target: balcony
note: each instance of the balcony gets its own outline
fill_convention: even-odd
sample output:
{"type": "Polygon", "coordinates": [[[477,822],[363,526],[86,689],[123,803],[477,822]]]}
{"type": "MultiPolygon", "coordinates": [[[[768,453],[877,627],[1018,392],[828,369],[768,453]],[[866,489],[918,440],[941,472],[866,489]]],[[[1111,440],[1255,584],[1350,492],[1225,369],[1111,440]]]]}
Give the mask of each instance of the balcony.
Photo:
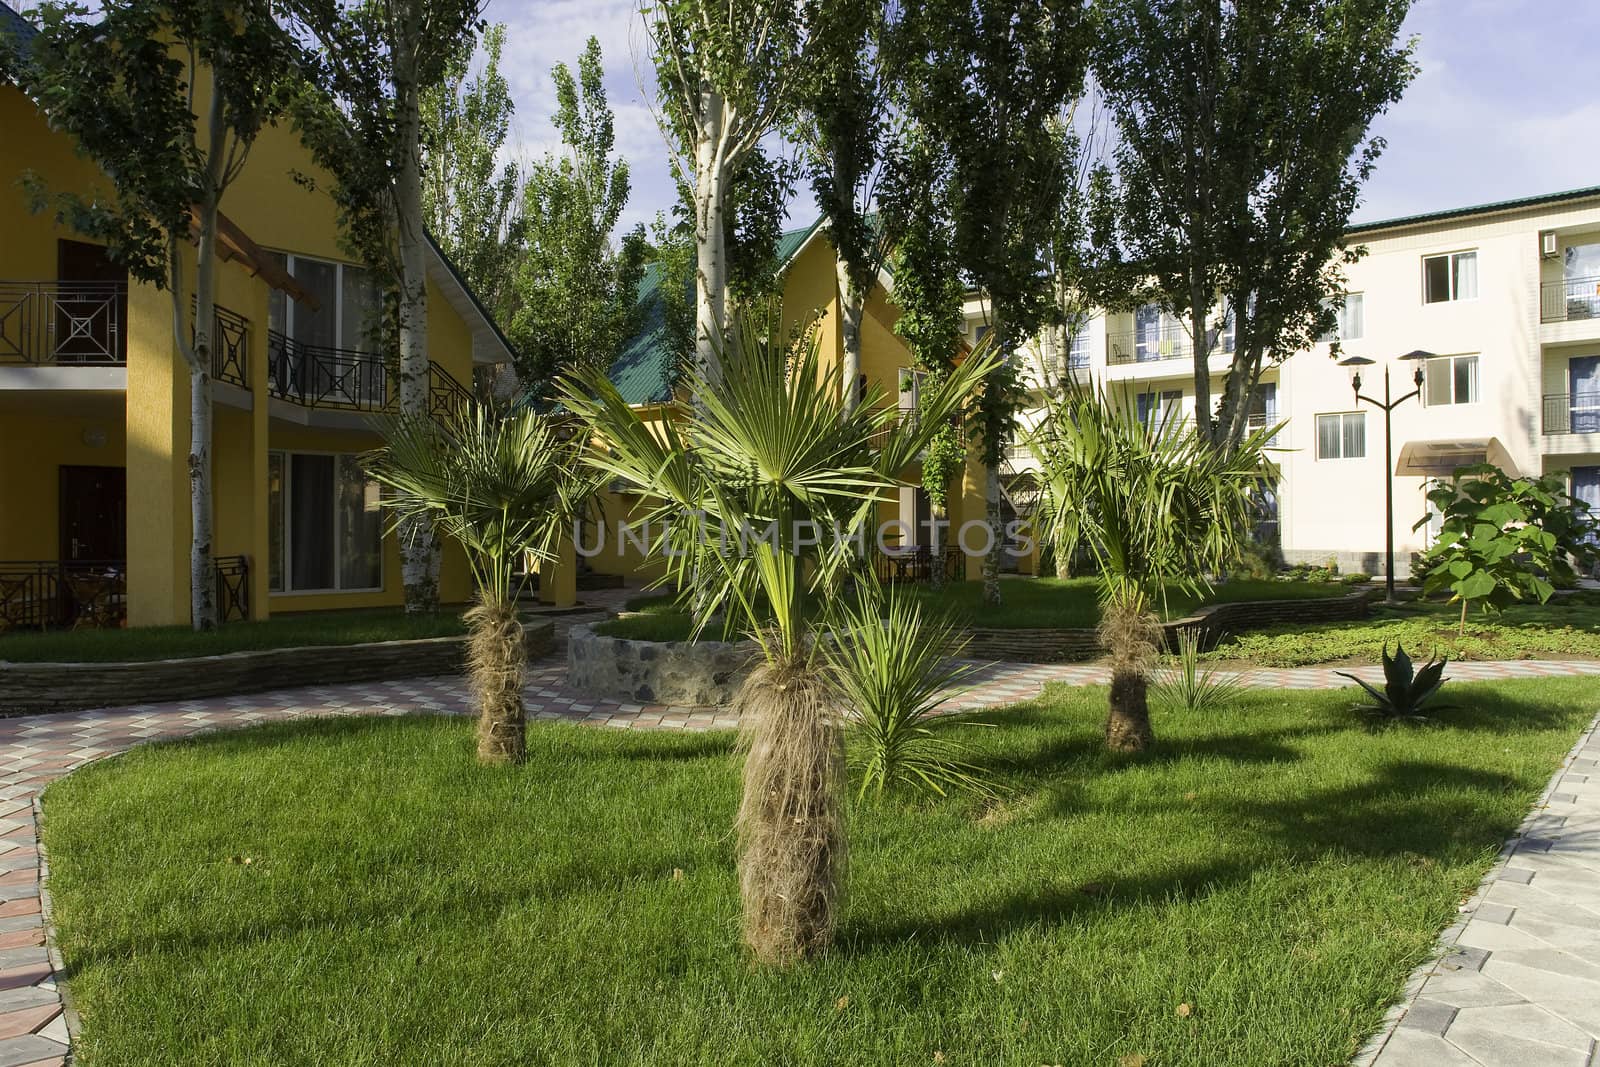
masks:
{"type": "Polygon", "coordinates": [[[1107,361],[1109,365],[1122,365],[1191,358],[1193,347],[1188,334],[1180,328],[1165,328],[1157,330],[1132,331],[1107,334],[1107,361]]]}
{"type": "MultiPolygon", "coordinates": [[[[385,356],[356,350],[302,344],[277,331],[268,331],[268,393],[274,398],[312,409],[396,414],[399,408],[400,378],[385,356]]],[[[471,393],[446,371],[430,361],[428,388],[428,412],[437,417],[453,417],[466,411],[472,400],[471,393]]]]}
{"type": "Polygon", "coordinates": [[[1544,435],[1591,434],[1600,434],[1600,391],[1587,393],[1546,395],[1543,399],[1542,431],[1544,435]]]}
{"type": "Polygon", "coordinates": [[[1596,319],[1600,319],[1600,277],[1566,278],[1560,281],[1543,283],[1541,287],[1541,323],[1549,323],[1596,319]]]}
{"type": "MultiPolygon", "coordinates": [[[[118,628],[125,622],[127,598],[126,560],[94,561],[0,561],[0,633],[18,629],[87,628],[118,628]]],[[[215,557],[215,597],[220,622],[249,619],[249,558],[236,555],[215,557]]]]}
{"type": "Polygon", "coordinates": [[[120,366],[126,365],[126,284],[117,282],[0,281],[0,364],[43,366],[71,365],[120,366]]]}

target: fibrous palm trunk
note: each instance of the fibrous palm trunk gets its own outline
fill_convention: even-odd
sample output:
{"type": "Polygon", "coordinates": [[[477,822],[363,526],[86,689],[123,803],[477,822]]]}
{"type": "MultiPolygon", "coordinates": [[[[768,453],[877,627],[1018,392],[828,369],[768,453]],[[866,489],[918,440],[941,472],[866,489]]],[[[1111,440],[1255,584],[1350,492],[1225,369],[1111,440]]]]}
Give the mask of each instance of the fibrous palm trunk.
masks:
{"type": "Polygon", "coordinates": [[[1101,641],[1108,653],[1112,673],[1105,733],[1107,749],[1119,752],[1141,752],[1154,742],[1148,702],[1149,675],[1156,656],[1160,632],[1142,597],[1124,595],[1111,597],[1105,602],[1100,628],[1101,641]]]}
{"type": "Polygon", "coordinates": [[[846,868],[847,852],[841,800],[844,778],[842,732],[827,685],[808,664],[779,662],[760,665],[743,684],[737,698],[746,753],[742,799],[737,821],[744,940],[762,963],[782,965],[815,955],[827,947],[832,937],[846,868]]]}
{"type": "Polygon", "coordinates": [[[527,657],[523,630],[513,601],[496,599],[485,593],[465,615],[469,628],[467,668],[472,687],[479,704],[477,757],[483,763],[521,763],[526,753],[525,720],[522,692],[527,657]]]}

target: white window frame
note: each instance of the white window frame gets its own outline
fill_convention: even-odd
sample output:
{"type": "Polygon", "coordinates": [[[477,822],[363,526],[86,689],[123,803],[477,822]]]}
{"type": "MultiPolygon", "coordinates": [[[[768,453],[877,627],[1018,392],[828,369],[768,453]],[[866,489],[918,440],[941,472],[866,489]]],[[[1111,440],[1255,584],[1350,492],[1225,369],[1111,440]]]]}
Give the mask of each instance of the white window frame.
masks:
{"type": "MultiPolygon", "coordinates": [[[[1463,302],[1477,301],[1478,297],[1476,293],[1471,297],[1462,298],[1456,294],[1456,260],[1461,257],[1471,256],[1477,265],[1478,248],[1466,248],[1452,251],[1422,255],[1420,263],[1420,278],[1422,303],[1424,307],[1463,302]],[[1447,263],[1447,278],[1449,289],[1448,299],[1437,301],[1428,301],[1427,266],[1430,260],[1445,259],[1447,263]]],[[[1481,276],[1476,287],[1481,292],[1481,276]]]]}
{"type": "MultiPolygon", "coordinates": [[[[293,474],[289,457],[297,455],[334,457],[336,475],[333,485],[334,496],[332,513],[337,526],[339,512],[337,495],[339,487],[337,475],[338,459],[343,456],[358,456],[362,453],[304,449],[269,449],[269,456],[276,454],[282,457],[283,487],[282,528],[280,532],[280,544],[282,552],[281,571],[285,585],[282,589],[274,590],[269,588],[269,597],[371,593],[384,591],[387,586],[385,537],[380,528],[379,549],[379,585],[364,587],[340,587],[305,589],[290,586],[292,570],[292,551],[293,547],[290,497],[293,474]]],[[[333,531],[333,572],[336,582],[342,571],[341,547],[339,532],[335,527],[333,531]]]]}
{"type": "Polygon", "coordinates": [[[1337,325],[1334,330],[1328,331],[1319,336],[1319,342],[1330,343],[1335,340],[1344,341],[1364,339],[1364,292],[1346,292],[1341,300],[1324,300],[1324,306],[1334,311],[1337,319],[1337,325]],[[1360,330],[1353,333],[1351,329],[1351,307],[1352,301],[1359,303],[1362,308],[1360,330]]]}
{"type": "Polygon", "coordinates": [[[1482,398],[1482,364],[1478,353],[1466,353],[1454,355],[1432,357],[1426,361],[1421,398],[1425,407],[1453,407],[1478,404],[1482,398]],[[1455,370],[1457,362],[1470,359],[1475,364],[1472,380],[1475,395],[1465,401],[1455,396],[1455,370]],[[1431,399],[1431,384],[1436,365],[1442,367],[1448,367],[1451,397],[1449,401],[1435,404],[1431,399]]]}
{"type": "MultiPolygon", "coordinates": [[[[332,347],[339,350],[359,352],[368,355],[378,355],[364,344],[366,337],[355,338],[356,343],[344,337],[344,283],[343,276],[346,269],[362,270],[371,275],[372,269],[361,265],[279,250],[273,250],[284,257],[284,265],[287,272],[294,277],[296,261],[302,260],[335,268],[334,285],[333,315],[335,343],[332,347]]],[[[294,318],[297,302],[286,294],[283,297],[284,312],[283,331],[285,337],[294,338],[294,318]]]]}
{"type": "Polygon", "coordinates": [[[1316,462],[1333,461],[1358,461],[1366,459],[1366,412],[1361,410],[1318,413],[1314,416],[1313,424],[1316,440],[1314,453],[1316,462]],[[1352,417],[1358,417],[1362,420],[1363,432],[1363,454],[1359,456],[1349,456],[1344,454],[1344,420],[1352,417]],[[1323,455],[1321,448],[1322,436],[1320,430],[1322,419],[1335,418],[1340,419],[1340,454],[1335,456],[1323,455]]]}

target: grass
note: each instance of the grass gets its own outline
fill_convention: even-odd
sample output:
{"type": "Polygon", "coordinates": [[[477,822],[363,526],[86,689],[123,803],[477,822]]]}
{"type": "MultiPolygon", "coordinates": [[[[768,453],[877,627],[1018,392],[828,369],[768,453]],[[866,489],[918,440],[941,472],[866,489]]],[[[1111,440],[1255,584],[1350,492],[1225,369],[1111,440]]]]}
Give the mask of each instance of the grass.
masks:
{"type": "Polygon", "coordinates": [[[336,645],[457,635],[466,630],[458,613],[447,612],[410,618],[399,607],[273,617],[265,621],[230,623],[212,631],[197,633],[186,627],[147,627],[124,629],[0,633],[0,661],[27,662],[88,662],[145,661],[309,645],[336,645]]]}
{"type": "MultiPolygon", "coordinates": [[[[998,609],[982,604],[982,582],[956,582],[938,590],[920,584],[911,589],[926,608],[949,611],[965,626],[996,628],[1094,628],[1099,622],[1098,584],[1094,578],[1002,578],[1003,606],[998,609]]],[[[1168,591],[1162,613],[1167,618],[1181,618],[1202,604],[1245,601],[1335,597],[1351,593],[1351,587],[1335,583],[1234,580],[1219,584],[1199,597],[1177,588],[1168,591]]],[[[625,609],[647,614],[604,622],[596,628],[602,635],[652,641],[686,641],[692,630],[692,621],[675,607],[670,596],[649,596],[630,601],[625,609]]]]}
{"type": "MultiPolygon", "coordinates": [[[[1064,579],[1048,578],[1002,578],[1002,608],[992,608],[982,603],[982,582],[955,582],[938,591],[928,586],[916,586],[915,593],[929,607],[949,609],[966,625],[989,628],[1094,628],[1099,621],[1098,581],[1092,577],[1064,579]]],[[[1183,617],[1202,604],[1245,601],[1337,597],[1353,591],[1341,584],[1244,580],[1235,580],[1216,585],[1210,592],[1197,596],[1173,587],[1156,605],[1166,619],[1183,617]]]]}
{"type": "Polygon", "coordinates": [[[1138,1053],[1153,1067],[1342,1063],[1357,1049],[1521,818],[1595,706],[1591,682],[1563,679],[1446,687],[1460,709],[1438,725],[1370,733],[1356,724],[1349,693],[1251,692],[1223,712],[1158,717],[1159,747],[1144,757],[1113,759],[1100,751],[1105,691],[1053,689],[1036,703],[985,717],[999,728],[960,731],[1009,797],[997,806],[966,798],[853,809],[850,892],[836,948],[816,963],[780,974],[753,969],[739,947],[731,827],[738,785],[733,736],[602,731],[553,722],[530,728],[528,764],[517,769],[474,766],[471,722],[435,718],[321,720],[146,747],[79,771],[50,787],[43,802],[55,916],[83,1026],[82,1063],[317,1064],[874,1064],[1101,1065],[1138,1053]]]}
{"type": "Polygon", "coordinates": [[[1590,594],[1579,594],[1540,606],[1512,607],[1499,616],[1469,615],[1466,636],[1458,636],[1459,607],[1437,602],[1408,603],[1394,609],[1375,605],[1372,618],[1356,622],[1270,628],[1233,636],[1208,653],[1206,658],[1272,667],[1292,667],[1323,663],[1376,662],[1383,647],[1402,643],[1409,652],[1425,656],[1435,651],[1454,660],[1600,659],[1600,599],[1590,594]]]}

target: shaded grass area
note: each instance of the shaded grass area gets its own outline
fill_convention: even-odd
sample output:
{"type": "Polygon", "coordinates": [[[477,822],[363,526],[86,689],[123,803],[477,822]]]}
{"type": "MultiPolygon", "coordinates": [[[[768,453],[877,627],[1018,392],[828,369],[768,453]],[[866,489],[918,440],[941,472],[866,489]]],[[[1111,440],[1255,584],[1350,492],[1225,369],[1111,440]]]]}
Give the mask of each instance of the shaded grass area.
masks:
{"type": "Polygon", "coordinates": [[[232,652],[313,645],[335,645],[448,636],[466,632],[459,612],[445,610],[432,615],[407,616],[400,607],[287,615],[258,622],[234,622],[200,634],[183,626],[120,629],[0,633],[0,661],[29,662],[92,662],[137,661],[212,655],[232,652]]]}
{"type": "Polygon", "coordinates": [[[1403,644],[1409,652],[1422,656],[1435,652],[1455,660],[1600,659],[1600,599],[1588,593],[1553,600],[1548,604],[1513,607],[1498,616],[1468,615],[1465,637],[1458,635],[1459,607],[1439,602],[1407,603],[1393,609],[1375,605],[1371,619],[1346,623],[1277,627],[1231,636],[1206,655],[1208,659],[1240,662],[1269,667],[1289,667],[1338,662],[1377,662],[1383,647],[1403,644]]]}
{"type": "MultiPolygon", "coordinates": [[[[951,612],[964,626],[995,628],[1092,628],[1098,625],[1100,612],[1097,579],[1002,578],[1002,607],[997,609],[982,603],[982,582],[956,582],[939,589],[923,585],[907,587],[927,607],[951,612]]],[[[1203,604],[1248,601],[1338,597],[1352,592],[1352,587],[1336,583],[1230,580],[1198,595],[1173,587],[1156,606],[1165,618],[1181,618],[1203,604]]],[[[604,635],[642,640],[675,641],[688,640],[693,624],[668,595],[636,598],[626,609],[647,614],[603,623],[598,628],[604,635]]]]}
{"type": "Polygon", "coordinates": [[[1159,747],[1142,758],[1108,758],[1099,746],[1105,691],[1053,689],[1037,702],[987,716],[997,729],[955,729],[1007,792],[1001,805],[960,799],[853,809],[851,889],[835,949],[816,963],[780,974],[753,969],[739,946],[731,826],[738,786],[732,736],[604,731],[551,723],[529,729],[529,763],[518,769],[475,767],[471,723],[444,719],[311,721],[149,747],[74,773],[45,794],[55,916],[83,1022],[82,1063],[599,1064],[807,1063],[995,1065],[1108,1064],[1135,1052],[1160,1065],[1341,1064],[1365,1039],[1593,712],[1593,683],[1565,679],[1449,687],[1463,708],[1438,725],[1372,734],[1354,722],[1350,693],[1255,692],[1213,716],[1158,716],[1159,747]]]}

